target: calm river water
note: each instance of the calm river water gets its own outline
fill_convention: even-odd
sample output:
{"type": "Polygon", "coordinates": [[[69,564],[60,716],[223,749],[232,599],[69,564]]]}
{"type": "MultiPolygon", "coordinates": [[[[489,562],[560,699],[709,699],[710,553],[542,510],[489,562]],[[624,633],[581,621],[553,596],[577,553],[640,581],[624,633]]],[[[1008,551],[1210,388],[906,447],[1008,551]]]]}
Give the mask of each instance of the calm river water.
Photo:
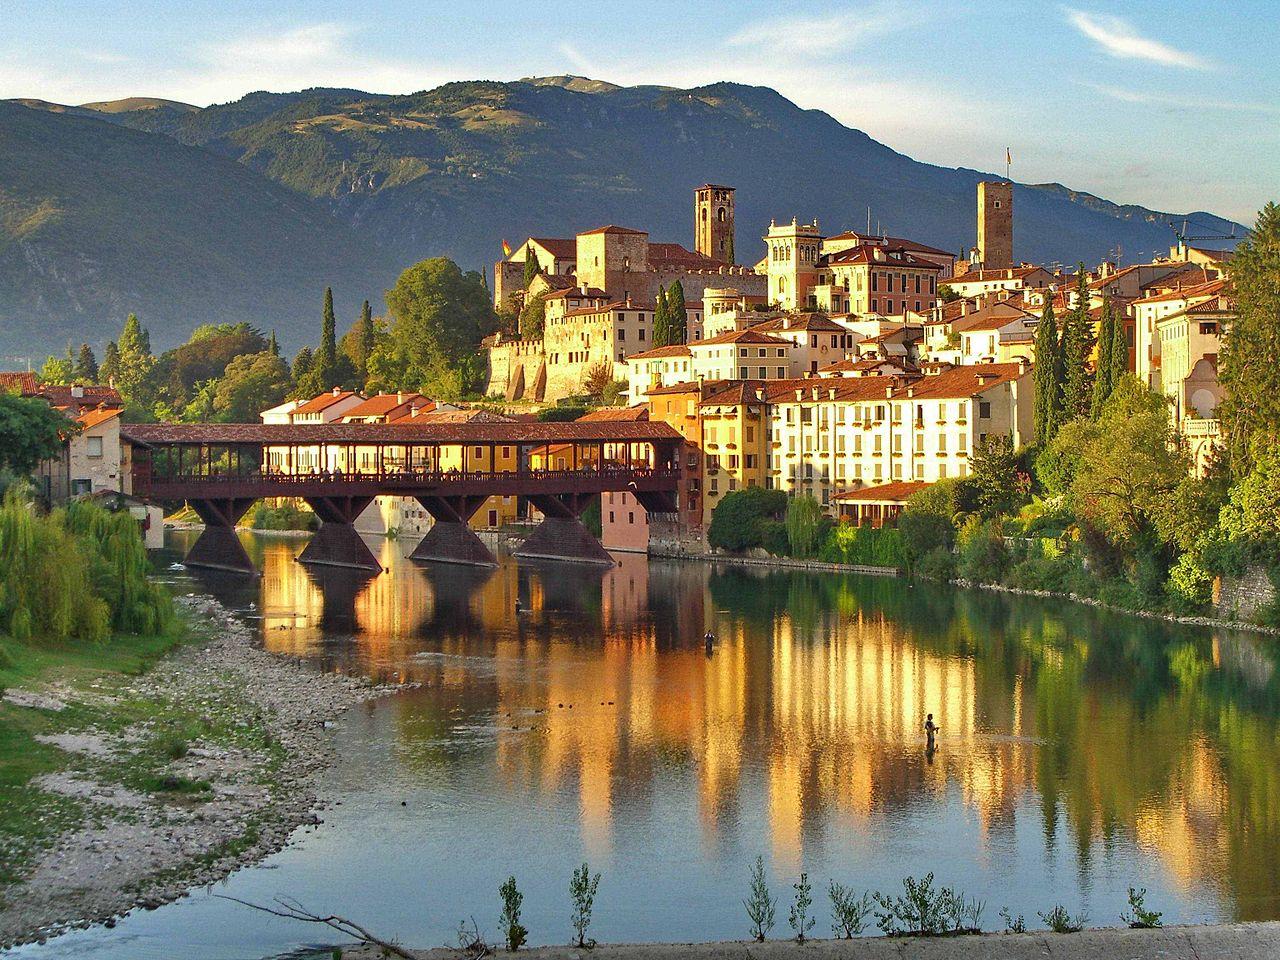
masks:
{"type": "Polygon", "coordinates": [[[261,624],[266,647],[312,658],[319,669],[415,678],[422,689],[356,710],[337,730],[342,759],[324,786],[337,805],[274,857],[182,902],[18,952],[17,956],[247,960],[307,953],[319,933],[209,896],[216,891],[263,903],[280,894],[357,918],[378,933],[415,945],[452,944],[458,921],[471,917],[496,938],[499,883],[517,876],[533,943],[564,942],[570,937],[567,879],[584,858],[603,874],[591,933],[603,941],[739,939],[748,931],[741,903],[750,862],[762,854],[780,899],[802,869],[823,892],[828,878],[880,890],[927,871],[985,900],[984,925],[997,929],[1002,904],[1029,919],[1059,902],[1101,924],[1117,923],[1129,884],[1148,887],[1148,902],[1172,921],[1280,918],[1280,767],[1276,754],[1280,691],[1275,640],[1098,613],[1090,608],[872,578],[724,567],[626,557],[610,572],[505,558],[496,572],[414,564],[402,557],[413,544],[377,542],[387,572],[367,582],[337,571],[317,575],[293,561],[302,541],[253,539],[249,548],[265,569],[260,581],[174,575],[190,589],[207,589],[261,624]],[[928,711],[942,726],[937,752],[927,757],[920,727],[928,711]],[[708,656],[700,638],[709,626],[720,640],[708,656]]]}

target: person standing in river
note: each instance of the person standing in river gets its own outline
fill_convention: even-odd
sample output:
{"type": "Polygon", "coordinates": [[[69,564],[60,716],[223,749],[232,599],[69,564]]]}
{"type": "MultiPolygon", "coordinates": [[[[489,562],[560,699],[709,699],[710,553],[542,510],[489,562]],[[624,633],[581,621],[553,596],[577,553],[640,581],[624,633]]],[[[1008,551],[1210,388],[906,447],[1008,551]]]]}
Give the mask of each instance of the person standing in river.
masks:
{"type": "Polygon", "coordinates": [[[928,713],[923,727],[927,737],[926,750],[932,753],[936,748],[936,733],[940,728],[933,722],[933,713],[928,713]]]}

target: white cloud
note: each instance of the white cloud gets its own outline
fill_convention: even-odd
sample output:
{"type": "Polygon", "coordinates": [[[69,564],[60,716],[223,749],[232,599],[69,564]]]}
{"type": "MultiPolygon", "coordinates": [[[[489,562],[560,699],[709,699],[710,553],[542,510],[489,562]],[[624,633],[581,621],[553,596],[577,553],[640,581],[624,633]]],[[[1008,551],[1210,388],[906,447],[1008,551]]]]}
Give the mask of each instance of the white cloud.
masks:
{"type": "Polygon", "coordinates": [[[1079,81],[1081,85],[1123,103],[1156,105],[1188,110],[1275,115],[1280,115],[1280,103],[1232,100],[1220,100],[1195,96],[1180,96],[1155,93],[1093,82],[1079,81]]]}
{"type": "Polygon", "coordinates": [[[772,53],[820,57],[829,57],[853,48],[876,36],[907,28],[919,19],[918,13],[897,2],[882,2],[821,16],[797,16],[750,23],[728,38],[730,46],[767,47],[772,53]]]}
{"type": "Polygon", "coordinates": [[[1137,33],[1131,24],[1121,18],[1108,15],[1090,13],[1072,8],[1064,8],[1068,22],[1107,53],[1115,58],[1144,60],[1166,66],[1203,70],[1209,67],[1208,61],[1195,54],[1177,49],[1156,40],[1144,37],[1137,33]]]}
{"type": "Polygon", "coordinates": [[[206,49],[210,60],[221,63],[287,64],[314,63],[339,54],[345,41],[352,31],[347,26],[331,23],[320,23],[288,30],[281,33],[244,35],[221,43],[209,45],[206,49]]]}

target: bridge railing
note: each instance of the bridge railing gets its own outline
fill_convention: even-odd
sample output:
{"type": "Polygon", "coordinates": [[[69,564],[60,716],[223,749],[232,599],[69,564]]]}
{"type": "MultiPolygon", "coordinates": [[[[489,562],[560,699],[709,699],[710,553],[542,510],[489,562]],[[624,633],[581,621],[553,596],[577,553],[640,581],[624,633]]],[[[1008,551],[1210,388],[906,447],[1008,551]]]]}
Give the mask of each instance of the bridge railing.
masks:
{"type": "Polygon", "coordinates": [[[255,483],[267,484],[285,491],[292,487],[327,485],[367,484],[393,486],[440,486],[452,483],[509,483],[513,480],[574,482],[600,478],[635,480],[676,480],[679,475],[679,467],[640,467],[621,464],[596,464],[564,469],[527,469],[492,471],[432,470],[333,471],[295,472],[256,471],[213,474],[172,474],[154,473],[145,479],[135,478],[135,485],[155,486],[174,485],[215,488],[234,484],[255,483]]]}

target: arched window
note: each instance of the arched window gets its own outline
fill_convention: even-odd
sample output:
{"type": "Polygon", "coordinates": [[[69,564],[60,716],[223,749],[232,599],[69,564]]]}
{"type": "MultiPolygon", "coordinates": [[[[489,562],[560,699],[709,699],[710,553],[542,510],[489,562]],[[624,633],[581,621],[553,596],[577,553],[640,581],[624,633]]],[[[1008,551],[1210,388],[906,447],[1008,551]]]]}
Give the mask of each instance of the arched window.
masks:
{"type": "Polygon", "coordinates": [[[707,211],[705,207],[701,210],[701,218],[704,224],[707,222],[707,211]]]}
{"type": "Polygon", "coordinates": [[[724,207],[719,207],[717,214],[718,220],[723,223],[726,219],[726,211],[724,207]]]}

